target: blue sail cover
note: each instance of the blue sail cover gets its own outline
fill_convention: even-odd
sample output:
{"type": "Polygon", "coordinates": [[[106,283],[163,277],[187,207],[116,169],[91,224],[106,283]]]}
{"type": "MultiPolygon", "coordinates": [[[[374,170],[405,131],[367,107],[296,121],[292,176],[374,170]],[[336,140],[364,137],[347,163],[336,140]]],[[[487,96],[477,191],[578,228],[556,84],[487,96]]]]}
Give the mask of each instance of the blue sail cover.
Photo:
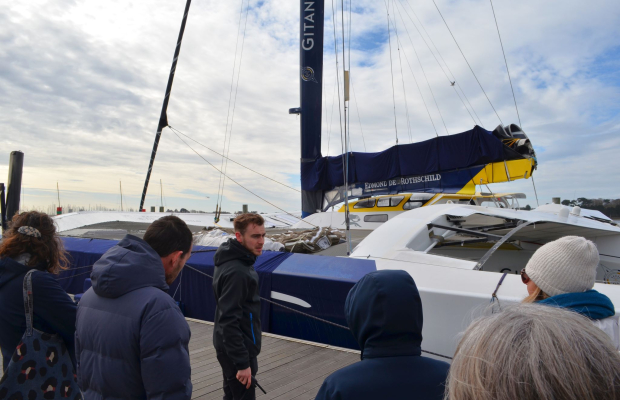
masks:
{"type": "MultiPolygon", "coordinates": [[[[407,190],[434,192],[457,190],[463,186],[463,182],[469,181],[488,163],[506,160],[504,145],[501,140],[485,129],[475,126],[472,130],[453,135],[439,137],[421,142],[394,146],[382,152],[373,153],[351,152],[349,157],[348,180],[350,187],[361,189],[364,194],[376,192],[395,192],[407,190]]],[[[343,155],[331,157],[323,157],[311,162],[301,162],[301,185],[303,190],[312,191],[327,191],[344,186],[343,155]]]]}

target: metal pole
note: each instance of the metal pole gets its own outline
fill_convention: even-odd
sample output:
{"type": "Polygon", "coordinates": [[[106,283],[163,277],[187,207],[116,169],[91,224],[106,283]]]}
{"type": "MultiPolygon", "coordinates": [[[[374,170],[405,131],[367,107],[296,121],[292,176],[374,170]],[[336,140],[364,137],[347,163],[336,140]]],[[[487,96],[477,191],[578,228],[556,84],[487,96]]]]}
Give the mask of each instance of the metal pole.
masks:
{"type": "Polygon", "coordinates": [[[121,211],[123,211],[123,205],[122,188],[122,183],[123,182],[119,181],[120,192],[121,202],[121,211]]]}
{"type": "Polygon", "coordinates": [[[59,195],[59,186],[57,181],[57,187],[58,203],[58,207],[61,208],[60,200],[59,195]]]}
{"type": "Polygon", "coordinates": [[[163,207],[163,186],[161,178],[160,181],[160,207],[163,207]]]}
{"type": "Polygon", "coordinates": [[[24,154],[20,151],[14,151],[10,153],[9,172],[7,188],[6,209],[6,217],[7,221],[11,221],[12,217],[19,212],[20,206],[20,201],[22,177],[23,170],[24,154]]]}
{"type": "Polygon", "coordinates": [[[0,219],[3,233],[8,227],[8,226],[6,218],[6,214],[5,191],[5,187],[4,183],[0,183],[0,209],[1,221],[0,219]]]}
{"type": "Polygon", "coordinates": [[[141,198],[139,211],[143,210],[146,195],[155,158],[162,131],[164,127],[168,126],[167,113],[167,109],[177,63],[180,51],[184,31],[191,2],[191,0],[187,0],[177,43],[166,89],[165,97],[163,103],[155,139],[143,190],[141,198]]]}

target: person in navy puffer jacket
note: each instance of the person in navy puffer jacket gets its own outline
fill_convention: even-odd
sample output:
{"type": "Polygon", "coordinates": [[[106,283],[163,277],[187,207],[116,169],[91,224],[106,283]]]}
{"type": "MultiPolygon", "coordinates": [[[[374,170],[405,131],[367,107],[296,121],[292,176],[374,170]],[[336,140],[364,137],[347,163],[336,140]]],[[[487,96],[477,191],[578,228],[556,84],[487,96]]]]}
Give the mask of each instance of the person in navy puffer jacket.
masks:
{"type": "Polygon", "coordinates": [[[439,400],[443,398],[449,365],[444,362],[421,356],[422,329],[423,317],[421,301],[417,288],[412,278],[407,272],[398,270],[386,270],[369,273],[365,276],[352,288],[347,297],[345,305],[345,314],[350,329],[361,348],[361,361],[338,370],[326,378],[316,397],[317,400],[340,399],[370,400],[385,399],[439,400]]]}
{"type": "Polygon", "coordinates": [[[192,235],[185,222],[174,216],[166,216],[152,223],[142,239],[128,235],[108,251],[94,264],[91,276],[93,286],[83,296],[78,307],[76,329],[76,352],[78,367],[78,382],[87,400],[108,399],[190,399],[192,394],[191,371],[188,348],[190,329],[178,306],[167,293],[168,285],[173,282],[191,255],[192,235]]]}

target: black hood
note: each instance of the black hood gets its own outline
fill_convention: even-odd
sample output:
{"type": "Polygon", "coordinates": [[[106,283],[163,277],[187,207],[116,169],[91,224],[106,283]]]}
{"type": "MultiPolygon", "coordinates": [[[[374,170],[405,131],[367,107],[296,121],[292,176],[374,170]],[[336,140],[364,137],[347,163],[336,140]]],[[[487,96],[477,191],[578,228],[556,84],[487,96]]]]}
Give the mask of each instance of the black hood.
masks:
{"type": "Polygon", "coordinates": [[[214,256],[214,264],[216,267],[232,260],[238,260],[248,265],[253,265],[255,262],[257,257],[236,240],[232,238],[220,245],[214,256]]]}
{"type": "Polygon", "coordinates": [[[361,358],[371,358],[401,356],[415,356],[421,354],[423,316],[421,299],[414,281],[407,272],[398,270],[385,270],[368,273],[350,291],[345,302],[345,313],[348,325],[361,348],[361,358]]]}

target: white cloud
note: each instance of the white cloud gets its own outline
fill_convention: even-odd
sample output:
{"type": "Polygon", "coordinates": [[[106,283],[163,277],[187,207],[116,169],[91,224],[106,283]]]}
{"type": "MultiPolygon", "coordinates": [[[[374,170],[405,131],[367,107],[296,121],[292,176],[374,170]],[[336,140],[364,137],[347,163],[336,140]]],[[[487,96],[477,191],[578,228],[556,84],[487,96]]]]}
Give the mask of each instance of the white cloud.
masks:
{"type": "MultiPolygon", "coordinates": [[[[68,204],[105,202],[114,207],[120,179],[127,199],[138,205],[185,2],[145,1],[113,1],[103,2],[41,0],[3,4],[0,10],[0,134],[5,150],[0,156],[0,176],[8,174],[8,151],[21,149],[26,155],[24,182],[26,205],[44,207],[55,201],[54,184],[58,181],[68,204]]],[[[540,166],[535,175],[539,198],[545,203],[553,196],[620,197],[620,182],[613,172],[619,169],[620,50],[615,40],[620,32],[620,9],[613,1],[529,1],[494,3],[524,127],[538,152],[540,166]]],[[[286,112],[299,104],[298,3],[293,1],[250,1],[241,67],[229,157],[275,179],[299,188],[299,120],[286,112]]],[[[241,2],[194,1],[191,8],[168,110],[169,124],[217,151],[222,152],[241,2]]],[[[351,68],[356,101],[349,106],[353,150],[363,151],[358,109],[367,151],[380,151],[395,143],[390,56],[387,41],[385,3],[365,0],[353,4],[351,68]]],[[[412,140],[430,139],[435,134],[408,66],[412,68],[440,136],[446,133],[406,32],[410,33],[450,134],[470,129],[473,122],[429,52],[403,10],[412,11],[406,1],[394,0],[391,10],[401,43],[400,58],[393,30],[391,40],[399,143],[409,142],[403,85],[404,79],[412,140]]],[[[437,1],[454,34],[504,123],[518,122],[489,3],[482,0],[437,1]]],[[[162,179],[168,207],[213,210],[220,176],[165,128],[155,164],[147,205],[159,205],[158,181],[162,179]]],[[[500,124],[448,33],[432,2],[411,3],[487,129],[500,124]]],[[[337,155],[341,149],[337,107],[332,109],[335,75],[331,2],[326,1],[323,154],[337,155]]],[[[229,163],[229,175],[268,200],[288,210],[300,209],[299,194],[229,163]]],[[[253,210],[275,210],[227,180],[224,208],[233,210],[248,202],[253,210]]],[[[525,191],[534,205],[531,181],[497,185],[493,190],[525,191]]],[[[195,148],[219,168],[221,159],[208,150],[195,148]]]]}

